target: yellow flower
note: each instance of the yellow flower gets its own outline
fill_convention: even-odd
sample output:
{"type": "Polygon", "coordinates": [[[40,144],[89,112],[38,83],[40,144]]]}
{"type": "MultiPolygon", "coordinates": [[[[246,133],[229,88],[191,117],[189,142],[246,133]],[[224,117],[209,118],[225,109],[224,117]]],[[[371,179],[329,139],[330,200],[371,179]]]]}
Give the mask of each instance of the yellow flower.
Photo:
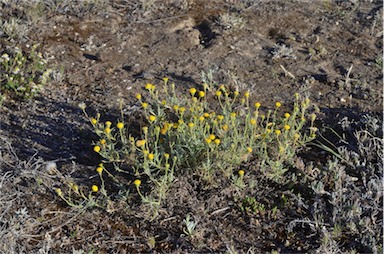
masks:
{"type": "Polygon", "coordinates": [[[219,145],[221,141],[219,140],[221,139],[215,139],[214,142],[216,145],[219,145]]]}
{"type": "Polygon", "coordinates": [[[154,154],[150,153],[147,155],[147,156],[149,160],[153,160],[154,158],[154,154]]]}
{"type": "Polygon", "coordinates": [[[243,170],[239,170],[238,173],[240,177],[243,177],[245,173],[245,171],[243,170]]]}
{"type": "Polygon", "coordinates": [[[92,117],[91,122],[94,126],[97,122],[97,119],[93,118],[92,117]]]}
{"type": "Polygon", "coordinates": [[[294,139],[297,140],[300,138],[300,134],[296,133],[294,135],[294,139]]]}
{"type": "Polygon", "coordinates": [[[282,134],[281,133],[281,131],[279,130],[275,130],[275,134],[278,135],[282,134]]]}
{"type": "Polygon", "coordinates": [[[223,125],[222,128],[225,132],[226,131],[228,130],[228,125],[223,125]]]}
{"type": "Polygon", "coordinates": [[[169,78],[168,77],[164,77],[163,80],[164,82],[168,82],[169,78]]]}
{"type": "Polygon", "coordinates": [[[209,139],[214,140],[216,138],[215,135],[211,134],[210,136],[209,134],[209,139]]]}
{"type": "Polygon", "coordinates": [[[247,151],[248,153],[252,153],[252,151],[253,151],[251,147],[247,147],[247,151]]]}
{"type": "Polygon", "coordinates": [[[289,118],[290,116],[290,114],[289,113],[285,113],[284,116],[285,118],[289,118]]]}
{"type": "Polygon", "coordinates": [[[191,88],[189,91],[192,96],[194,96],[197,91],[196,88],[191,88]]]}
{"type": "Polygon", "coordinates": [[[97,146],[94,146],[93,150],[97,153],[99,153],[101,149],[101,147],[96,145],[97,146]]]}
{"type": "Polygon", "coordinates": [[[251,125],[255,125],[256,124],[256,120],[252,118],[251,120],[250,118],[250,123],[251,125]]]}
{"type": "Polygon", "coordinates": [[[173,108],[175,111],[178,111],[179,107],[178,105],[174,105],[173,108]]]}
{"type": "Polygon", "coordinates": [[[152,122],[156,120],[156,116],[152,115],[149,116],[149,121],[152,122]]]}
{"type": "Polygon", "coordinates": [[[249,90],[248,92],[247,90],[244,95],[245,98],[249,98],[250,94],[249,90]]]}
{"type": "Polygon", "coordinates": [[[179,125],[181,125],[185,122],[181,119],[179,119],[178,122],[179,125]]]}
{"type": "Polygon", "coordinates": [[[136,146],[139,147],[141,147],[145,145],[146,141],[147,140],[137,140],[136,142],[136,146]]]}
{"type": "Polygon", "coordinates": [[[170,156],[168,153],[165,153],[164,155],[165,159],[167,159],[168,160],[170,156]]]}
{"type": "Polygon", "coordinates": [[[194,125],[194,123],[190,122],[189,124],[188,122],[188,125],[191,129],[194,125]]]}
{"type": "Polygon", "coordinates": [[[106,121],[105,124],[105,125],[108,129],[112,124],[110,121],[106,121]]]}
{"type": "Polygon", "coordinates": [[[106,140],[105,139],[101,139],[100,142],[101,146],[102,145],[106,144],[106,140]]]}
{"type": "Polygon", "coordinates": [[[124,123],[120,122],[118,124],[117,122],[117,127],[118,129],[122,129],[124,127],[124,123]]]}
{"type": "Polygon", "coordinates": [[[215,94],[218,98],[219,97],[222,95],[222,92],[218,90],[218,92],[217,90],[215,94]]]}
{"type": "Polygon", "coordinates": [[[139,93],[137,94],[136,94],[135,98],[136,96],[136,99],[140,100],[142,97],[143,96],[139,93]]]}
{"type": "Polygon", "coordinates": [[[199,122],[200,120],[201,122],[205,120],[204,116],[200,116],[199,118],[199,122]]]}
{"type": "Polygon", "coordinates": [[[104,131],[106,134],[110,134],[111,130],[109,127],[108,127],[104,129],[104,131]]]}
{"type": "Polygon", "coordinates": [[[224,116],[222,115],[218,115],[217,118],[220,122],[221,121],[224,119],[224,116]]]}
{"type": "Polygon", "coordinates": [[[213,141],[209,138],[206,138],[205,141],[208,145],[209,144],[213,141]]]}
{"type": "Polygon", "coordinates": [[[166,134],[168,129],[164,127],[160,130],[160,132],[163,136],[164,135],[166,134]]]}
{"type": "Polygon", "coordinates": [[[143,101],[142,106],[145,110],[148,106],[148,103],[144,102],[143,101]]]}
{"type": "Polygon", "coordinates": [[[209,118],[210,116],[210,114],[209,113],[205,113],[202,115],[206,118],[209,118]]]}
{"type": "Polygon", "coordinates": [[[239,91],[236,90],[234,93],[235,96],[238,96],[239,95],[239,91]]]}
{"type": "Polygon", "coordinates": [[[145,87],[145,89],[150,90],[151,90],[155,87],[151,84],[149,83],[147,83],[145,87]]]}
{"type": "Polygon", "coordinates": [[[166,105],[166,101],[164,100],[162,100],[161,103],[163,106],[166,105]]]}
{"type": "Polygon", "coordinates": [[[99,189],[97,185],[92,185],[91,189],[92,189],[93,192],[98,192],[99,189]]]}
{"type": "Polygon", "coordinates": [[[311,121],[314,122],[317,116],[315,115],[317,114],[312,113],[311,116],[311,121]]]}
{"type": "Polygon", "coordinates": [[[256,109],[260,108],[261,104],[258,102],[255,103],[255,107],[256,109]]]}
{"type": "Polygon", "coordinates": [[[276,104],[275,104],[277,108],[281,107],[281,103],[280,102],[276,102],[276,104]]]}
{"type": "Polygon", "coordinates": [[[284,125],[284,129],[287,130],[289,130],[291,127],[288,125],[284,125]]]}
{"type": "Polygon", "coordinates": [[[236,118],[236,113],[234,112],[233,112],[229,115],[234,118],[235,116],[236,118]]]}
{"type": "Polygon", "coordinates": [[[180,107],[179,110],[180,113],[184,113],[186,109],[185,107],[180,107]]]}
{"type": "Polygon", "coordinates": [[[101,174],[103,170],[103,168],[101,167],[97,167],[96,172],[97,170],[97,173],[101,174]]]}
{"type": "Polygon", "coordinates": [[[56,188],[55,191],[57,194],[57,195],[61,197],[62,196],[63,196],[62,190],[60,188],[56,188]]]}
{"type": "Polygon", "coordinates": [[[205,92],[204,91],[200,91],[198,94],[200,98],[203,98],[205,96],[205,92]]]}
{"type": "Polygon", "coordinates": [[[134,181],[134,185],[136,186],[137,189],[141,184],[141,180],[137,179],[134,181]]]}
{"type": "Polygon", "coordinates": [[[171,126],[175,129],[176,129],[180,126],[179,125],[178,123],[173,123],[173,126],[171,126]]]}

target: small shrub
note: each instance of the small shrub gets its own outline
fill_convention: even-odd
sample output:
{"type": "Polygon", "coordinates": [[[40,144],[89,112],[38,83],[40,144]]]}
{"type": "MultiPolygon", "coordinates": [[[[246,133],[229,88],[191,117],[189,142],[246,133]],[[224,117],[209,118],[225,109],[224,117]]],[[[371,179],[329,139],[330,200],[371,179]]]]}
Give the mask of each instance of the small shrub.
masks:
{"type": "Polygon", "coordinates": [[[141,128],[136,136],[129,132],[129,127],[122,114],[120,120],[115,123],[100,121],[100,115],[89,117],[84,104],[80,105],[100,139],[94,143],[93,150],[103,158],[103,162],[97,169],[102,183],[100,191],[107,196],[104,187],[105,177],[119,182],[114,173],[122,172],[130,175],[142,201],[148,204],[159,206],[164,198],[169,187],[176,177],[184,173],[192,173],[197,175],[207,184],[214,183],[217,175],[224,175],[229,181],[233,180],[238,187],[245,187],[242,181],[244,170],[235,171],[239,165],[256,158],[261,172],[269,178],[278,182],[283,181],[285,173],[292,163],[297,150],[306,143],[314,139],[316,130],[313,125],[316,116],[307,114],[310,103],[309,98],[302,98],[296,93],[292,112],[281,112],[282,102],[276,102],[274,109],[263,113],[261,104],[257,102],[251,105],[249,91],[241,93],[223,85],[217,88],[205,84],[201,89],[193,88],[183,94],[176,93],[174,84],[168,84],[168,79],[164,77],[164,86],[160,91],[152,84],[145,85],[146,95],[136,94],[137,103],[141,104],[142,116],[141,128]],[[102,165],[113,165],[113,172],[102,165]],[[310,125],[307,131],[303,130],[309,121],[310,125]]]}
{"type": "Polygon", "coordinates": [[[42,90],[44,86],[49,80],[51,70],[47,68],[47,63],[41,54],[36,51],[38,45],[34,45],[28,54],[16,47],[12,52],[3,52],[0,58],[0,96],[3,101],[6,96],[15,97],[26,99],[34,97],[42,90]]]}

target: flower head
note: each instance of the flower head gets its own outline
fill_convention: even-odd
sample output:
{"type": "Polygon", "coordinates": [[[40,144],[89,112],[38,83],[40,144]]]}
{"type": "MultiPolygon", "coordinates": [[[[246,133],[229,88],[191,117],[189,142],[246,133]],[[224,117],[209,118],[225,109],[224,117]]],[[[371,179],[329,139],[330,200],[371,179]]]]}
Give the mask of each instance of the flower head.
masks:
{"type": "Polygon", "coordinates": [[[156,116],[152,115],[149,116],[149,121],[152,122],[156,120],[156,116]]]}
{"type": "Polygon", "coordinates": [[[287,130],[289,130],[291,127],[288,125],[284,125],[284,129],[287,130]]]}
{"type": "Polygon", "coordinates": [[[248,153],[252,153],[252,151],[253,151],[251,147],[247,147],[247,151],[248,153]]]}
{"type": "Polygon", "coordinates": [[[136,186],[137,189],[141,184],[141,180],[137,179],[134,181],[134,185],[136,186]]]}
{"type": "Polygon", "coordinates": [[[117,128],[120,129],[124,128],[124,123],[120,122],[118,123],[117,124],[117,128]]]}
{"type": "Polygon", "coordinates": [[[93,150],[97,153],[99,153],[101,149],[101,147],[97,145],[95,146],[94,146],[93,150]]]}
{"type": "Polygon", "coordinates": [[[220,139],[214,139],[214,143],[217,145],[219,145],[221,143],[220,139]]]}
{"type": "Polygon", "coordinates": [[[92,117],[91,122],[94,126],[95,125],[97,124],[97,119],[93,118],[92,117]]]}
{"type": "Polygon", "coordinates": [[[136,142],[136,146],[139,147],[141,147],[145,145],[146,141],[147,140],[137,140],[136,142]]]}
{"type": "Polygon", "coordinates": [[[99,188],[97,185],[92,185],[92,187],[91,188],[93,192],[98,192],[99,188]]]}
{"type": "Polygon", "coordinates": [[[148,103],[144,102],[143,101],[142,106],[145,110],[148,106],[148,103]]]}
{"type": "Polygon", "coordinates": [[[140,100],[142,97],[143,96],[139,93],[137,94],[136,94],[135,98],[136,96],[136,99],[140,100]]]}
{"type": "Polygon", "coordinates": [[[155,156],[153,155],[155,154],[149,153],[147,156],[149,160],[153,160],[155,156]]]}
{"type": "Polygon", "coordinates": [[[238,173],[240,177],[243,177],[245,173],[245,171],[243,170],[239,170],[238,173]]]}
{"type": "Polygon", "coordinates": [[[260,108],[261,105],[260,102],[256,102],[255,105],[256,110],[257,109],[260,108]]]}
{"type": "Polygon", "coordinates": [[[199,93],[198,94],[200,98],[203,98],[205,96],[205,92],[203,91],[199,91],[199,93]]]}
{"type": "Polygon", "coordinates": [[[101,167],[97,167],[96,170],[97,173],[101,174],[103,170],[103,168],[101,167]]]}
{"type": "Polygon", "coordinates": [[[281,107],[281,102],[276,102],[275,104],[277,108],[281,107]]]}
{"type": "Polygon", "coordinates": [[[290,116],[290,114],[288,112],[284,114],[285,119],[286,118],[289,118],[290,116]]]}
{"type": "Polygon", "coordinates": [[[191,88],[189,91],[192,96],[194,96],[197,91],[196,88],[191,88]]]}

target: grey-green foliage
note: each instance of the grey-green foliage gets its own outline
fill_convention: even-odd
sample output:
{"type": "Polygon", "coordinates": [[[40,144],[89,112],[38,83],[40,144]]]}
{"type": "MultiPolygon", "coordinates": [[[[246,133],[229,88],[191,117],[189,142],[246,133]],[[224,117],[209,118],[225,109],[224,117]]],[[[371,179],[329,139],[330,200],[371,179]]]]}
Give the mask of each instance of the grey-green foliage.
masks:
{"type": "MultiPolygon", "coordinates": [[[[341,240],[343,235],[347,235],[351,238],[354,238],[361,245],[357,248],[363,249],[365,252],[380,253],[382,249],[383,229],[382,231],[383,197],[382,187],[383,179],[382,164],[383,152],[382,126],[380,119],[369,115],[365,115],[358,122],[354,122],[348,119],[343,119],[341,126],[350,138],[343,141],[345,145],[338,147],[336,151],[340,156],[334,158],[328,162],[326,167],[322,174],[316,180],[312,182],[312,187],[317,196],[313,208],[313,217],[322,220],[318,223],[326,226],[326,231],[331,233],[322,235],[329,240],[323,242],[323,244],[332,242],[337,243],[342,246],[341,240]]],[[[325,245],[319,248],[325,249],[325,245]]]]}
{"type": "Polygon", "coordinates": [[[39,93],[43,88],[45,84],[49,81],[51,70],[47,68],[47,63],[41,53],[37,52],[37,45],[34,45],[28,54],[22,51],[20,48],[16,47],[14,49],[7,52],[3,52],[0,57],[0,103],[6,96],[23,98],[24,99],[33,97],[39,93]]]}

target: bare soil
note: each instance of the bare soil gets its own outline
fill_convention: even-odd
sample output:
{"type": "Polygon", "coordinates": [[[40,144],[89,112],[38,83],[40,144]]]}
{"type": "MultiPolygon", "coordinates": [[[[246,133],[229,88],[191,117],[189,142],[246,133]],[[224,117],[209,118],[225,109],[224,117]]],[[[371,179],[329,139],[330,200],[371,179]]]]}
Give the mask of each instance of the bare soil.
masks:
{"type": "MultiPolygon", "coordinates": [[[[382,120],[383,98],[382,47],[382,1],[257,1],[191,0],[187,1],[157,1],[145,11],[139,1],[111,1],[97,9],[80,12],[70,8],[46,11],[42,17],[28,27],[27,34],[18,41],[11,41],[5,36],[0,38],[0,51],[16,44],[28,51],[26,44],[40,43],[40,48],[52,69],[63,70],[62,78],[53,79],[38,98],[27,101],[7,101],[0,110],[0,135],[11,142],[18,161],[30,162],[17,167],[28,167],[33,172],[33,161],[41,162],[56,161],[60,172],[73,177],[86,185],[92,178],[99,159],[92,150],[92,141],[96,139],[78,104],[85,101],[91,114],[100,112],[104,120],[115,119],[119,116],[119,100],[123,99],[127,116],[132,111],[136,102],[134,95],[148,82],[160,85],[163,77],[168,77],[181,92],[202,84],[201,72],[212,71],[216,83],[228,83],[241,90],[250,89],[252,99],[260,101],[265,108],[272,107],[277,100],[289,105],[296,92],[307,94],[320,110],[318,125],[329,124],[333,126],[345,116],[358,118],[367,113],[376,115],[382,120]],[[226,13],[243,19],[242,27],[222,19],[226,13]]],[[[243,196],[227,183],[205,189],[191,176],[185,176],[174,183],[158,217],[151,220],[146,206],[137,202],[137,206],[127,209],[119,206],[113,211],[93,209],[79,214],[61,202],[53,190],[60,183],[46,175],[40,186],[33,178],[14,173],[21,182],[15,185],[22,194],[10,209],[16,211],[26,205],[35,231],[24,238],[25,251],[36,252],[49,237],[51,253],[67,253],[81,249],[88,253],[113,253],[168,252],[183,253],[224,252],[232,248],[244,253],[251,248],[257,253],[275,250],[287,253],[314,252],[321,244],[320,234],[311,234],[308,224],[294,232],[288,232],[287,227],[292,220],[309,216],[309,207],[301,205],[289,186],[280,186],[258,175],[253,179],[259,183],[249,195],[255,195],[267,208],[265,213],[250,214],[240,210],[238,198],[243,196]],[[190,213],[198,223],[196,236],[191,237],[183,235],[183,220],[190,213]],[[282,194],[289,200],[276,215],[270,210],[285,201],[282,194]]],[[[13,16],[23,19],[26,10],[11,7],[0,3],[2,19],[13,16]]],[[[358,244],[346,236],[339,241],[345,250],[355,249],[359,252],[372,252],[371,248],[358,244]]],[[[326,155],[316,156],[320,150],[303,151],[304,163],[312,159],[318,164],[325,163],[326,155]]],[[[2,164],[2,172],[6,172],[7,164],[2,164]]],[[[313,198],[308,190],[308,199],[313,198]]]]}

